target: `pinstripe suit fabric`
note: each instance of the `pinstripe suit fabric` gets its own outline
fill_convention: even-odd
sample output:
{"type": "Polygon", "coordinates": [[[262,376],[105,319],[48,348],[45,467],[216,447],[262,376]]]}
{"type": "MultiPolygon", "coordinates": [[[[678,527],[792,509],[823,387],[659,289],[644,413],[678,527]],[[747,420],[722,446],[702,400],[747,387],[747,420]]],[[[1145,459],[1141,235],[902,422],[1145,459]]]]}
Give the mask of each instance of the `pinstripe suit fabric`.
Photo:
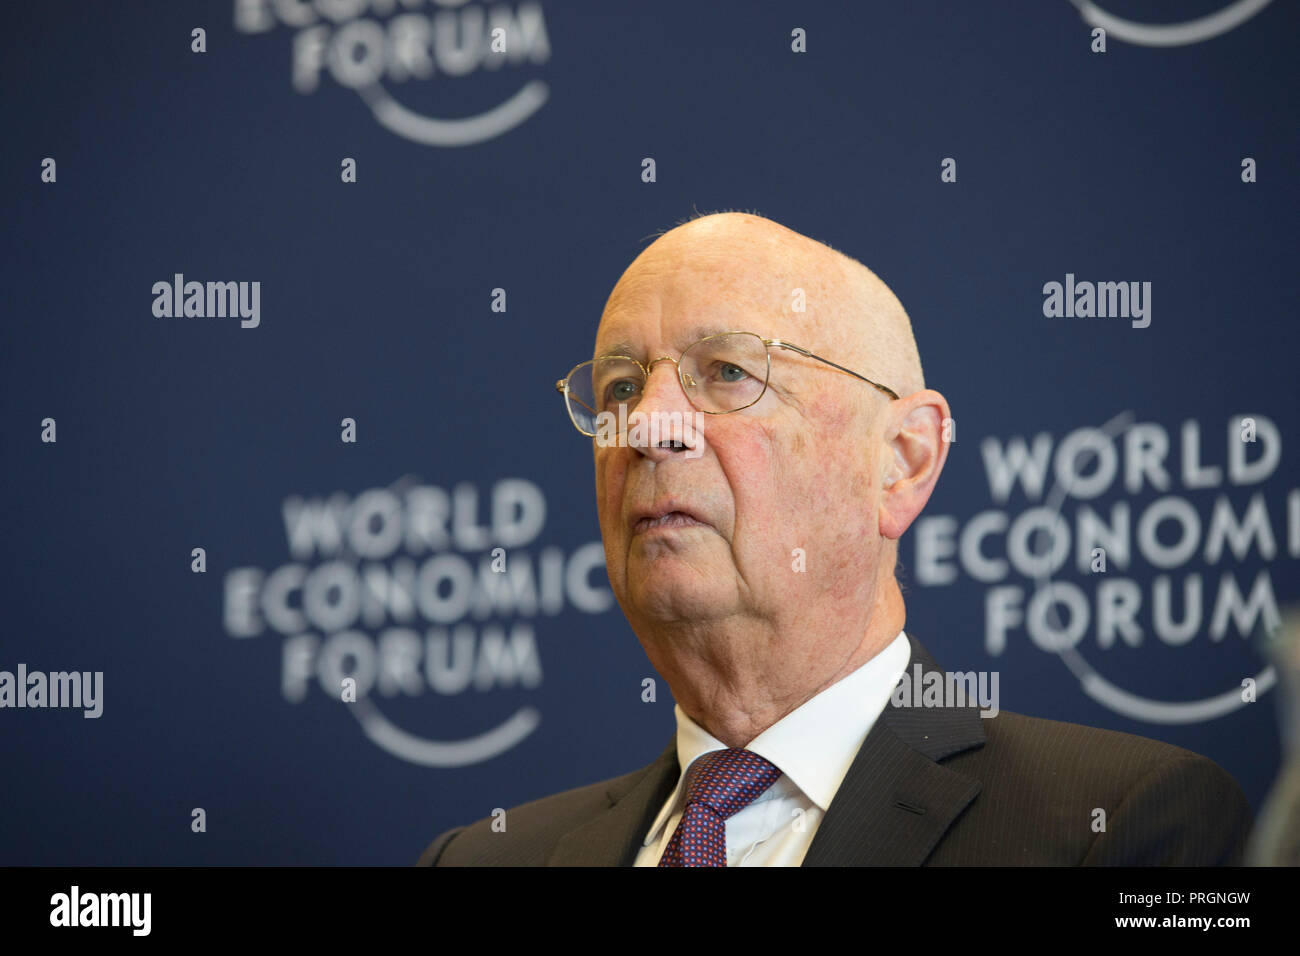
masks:
{"type": "MultiPolygon", "coordinates": [[[[802,866],[891,865],[911,866],[1084,865],[1240,865],[1252,818],[1249,803],[1232,777],[1206,757],[1148,738],[1005,712],[984,720],[976,708],[891,707],[887,706],[865,740],[810,845],[802,866]]],[[[674,740],[652,764],[624,776],[552,795],[508,810],[506,832],[493,832],[490,818],[444,832],[420,855],[419,865],[630,866],[653,819],[679,779],[674,740]]],[[[919,661],[925,671],[942,669],[910,633],[912,663],[919,661]]]]}

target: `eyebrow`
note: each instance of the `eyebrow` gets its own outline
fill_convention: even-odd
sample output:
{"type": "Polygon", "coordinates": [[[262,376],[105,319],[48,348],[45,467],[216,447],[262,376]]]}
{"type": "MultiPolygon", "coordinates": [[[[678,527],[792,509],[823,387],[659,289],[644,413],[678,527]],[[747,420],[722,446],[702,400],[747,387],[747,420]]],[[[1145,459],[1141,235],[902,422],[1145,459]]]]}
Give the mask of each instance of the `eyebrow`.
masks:
{"type": "MultiPolygon", "coordinates": [[[[683,345],[689,345],[703,338],[713,335],[731,331],[743,331],[719,325],[698,325],[684,332],[683,345]]],[[[612,344],[598,354],[605,355],[619,354],[635,358],[638,347],[627,341],[623,340],[612,344]]]]}

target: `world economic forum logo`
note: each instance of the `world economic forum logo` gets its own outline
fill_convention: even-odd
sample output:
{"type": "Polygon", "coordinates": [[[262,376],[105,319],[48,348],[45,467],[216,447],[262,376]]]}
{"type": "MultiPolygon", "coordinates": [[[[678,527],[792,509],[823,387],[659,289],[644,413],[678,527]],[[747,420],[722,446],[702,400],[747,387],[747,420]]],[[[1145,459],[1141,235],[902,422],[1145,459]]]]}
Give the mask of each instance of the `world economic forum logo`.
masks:
{"type": "Polygon", "coordinates": [[[282,500],[281,515],[289,559],[271,567],[234,567],[225,574],[222,613],[225,633],[242,642],[278,641],[280,695],[291,708],[318,702],[341,702],[371,741],[396,757],[424,766],[455,767],[482,762],[514,748],[538,727],[544,670],[538,639],[546,620],[567,611],[601,615],[615,605],[606,581],[603,545],[597,540],[569,549],[539,543],[548,511],[542,489],[522,478],[501,478],[484,489],[466,481],[446,489],[408,476],[390,486],[324,496],[291,495],[282,500]]]}
{"type": "Polygon", "coordinates": [[[982,438],[978,450],[992,500],[974,515],[923,514],[913,527],[914,578],[921,587],[945,587],[968,580],[983,590],[984,650],[992,658],[1027,647],[1061,659],[1089,698],[1126,717],[1157,724],[1199,723],[1227,715],[1272,689],[1278,680],[1273,665],[1259,666],[1258,654],[1278,634],[1281,602],[1295,599],[1296,565],[1300,558],[1300,487],[1289,486],[1282,465],[1283,433],[1273,419],[1261,414],[1232,415],[1218,421],[1142,422],[1126,411],[1099,427],[1078,427],[1059,437],[1050,433],[982,438]]]}
{"type": "Polygon", "coordinates": [[[527,74],[551,59],[543,9],[535,2],[484,5],[456,0],[234,0],[235,30],[248,34],[268,33],[280,25],[294,31],[289,45],[292,88],[304,96],[316,93],[324,78],[357,94],[381,126],[411,141],[438,147],[464,146],[487,141],[517,127],[538,111],[550,96],[545,81],[527,74]],[[487,74],[500,72],[503,76],[519,75],[511,90],[468,117],[431,116],[437,107],[416,108],[402,101],[392,90],[434,84],[442,109],[465,102],[464,89],[457,81],[478,82],[487,74]]]}

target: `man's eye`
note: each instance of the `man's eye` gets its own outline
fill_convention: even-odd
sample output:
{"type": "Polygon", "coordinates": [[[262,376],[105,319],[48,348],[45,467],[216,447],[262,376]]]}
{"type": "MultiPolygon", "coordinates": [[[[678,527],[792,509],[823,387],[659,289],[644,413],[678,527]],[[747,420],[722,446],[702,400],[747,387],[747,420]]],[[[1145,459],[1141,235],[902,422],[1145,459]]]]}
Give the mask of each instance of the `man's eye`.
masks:
{"type": "Polygon", "coordinates": [[[749,376],[744,369],[736,365],[729,363],[721,363],[719,367],[719,376],[723,382],[738,382],[749,376]]]}
{"type": "Polygon", "coordinates": [[[614,401],[618,402],[622,402],[626,401],[634,395],[636,391],[636,384],[629,380],[623,380],[614,383],[610,388],[610,394],[614,401]]]}

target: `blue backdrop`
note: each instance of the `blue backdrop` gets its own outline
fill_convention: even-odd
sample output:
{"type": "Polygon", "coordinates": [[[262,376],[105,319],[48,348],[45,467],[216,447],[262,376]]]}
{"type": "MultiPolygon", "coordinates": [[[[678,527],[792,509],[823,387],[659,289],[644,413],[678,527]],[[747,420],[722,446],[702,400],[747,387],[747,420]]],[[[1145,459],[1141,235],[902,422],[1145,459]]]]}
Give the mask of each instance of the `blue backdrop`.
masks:
{"type": "Polygon", "coordinates": [[[656,757],[675,729],[670,691],[641,699],[650,667],[603,580],[590,453],[551,386],[590,351],[605,296],[652,235],[698,210],[752,209],[864,261],[894,289],[911,316],[929,384],[949,397],[958,432],[930,506],[902,543],[909,627],[948,669],[999,671],[1002,708],[1155,737],[1207,754],[1236,776],[1257,808],[1279,765],[1278,696],[1258,639],[1300,595],[1300,494],[1297,487],[1295,5],[1278,0],[1239,23],[1197,24],[1230,0],[1104,0],[1105,11],[1067,3],[436,3],[408,0],[10,4],[4,38],[3,470],[1,671],[102,673],[98,708],[0,708],[0,864],[409,864],[436,833],[517,803],[635,769],[656,757]],[[1124,282],[1145,293],[1117,317],[1051,316],[1051,285],[1124,282]],[[1064,551],[1036,569],[1030,532],[1058,516],[1064,551]],[[345,675],[357,680],[358,701],[340,700],[345,675]]]}

